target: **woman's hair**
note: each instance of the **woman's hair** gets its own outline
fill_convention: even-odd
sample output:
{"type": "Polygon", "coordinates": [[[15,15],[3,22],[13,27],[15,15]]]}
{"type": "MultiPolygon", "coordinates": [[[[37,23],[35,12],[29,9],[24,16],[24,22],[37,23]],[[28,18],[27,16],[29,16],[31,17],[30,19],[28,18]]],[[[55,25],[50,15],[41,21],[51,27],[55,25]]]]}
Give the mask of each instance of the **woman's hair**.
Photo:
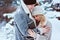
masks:
{"type": "Polygon", "coordinates": [[[40,21],[39,25],[44,26],[45,24],[46,19],[44,15],[43,14],[39,14],[40,21]]]}

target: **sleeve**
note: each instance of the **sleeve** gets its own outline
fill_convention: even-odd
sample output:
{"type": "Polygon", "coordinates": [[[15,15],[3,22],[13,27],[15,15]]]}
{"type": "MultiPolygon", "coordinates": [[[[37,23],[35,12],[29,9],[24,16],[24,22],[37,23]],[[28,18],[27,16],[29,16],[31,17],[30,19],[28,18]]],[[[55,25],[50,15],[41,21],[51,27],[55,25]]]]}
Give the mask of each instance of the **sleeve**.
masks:
{"type": "MultiPolygon", "coordinates": [[[[50,29],[49,33],[48,33],[44,35],[40,35],[45,37],[49,40],[50,40],[51,36],[52,28],[52,24],[48,21],[46,25],[46,26],[50,27],[50,29]]],[[[40,34],[42,34],[43,33],[42,28],[37,28],[40,30],[40,34]]]]}
{"type": "Polygon", "coordinates": [[[14,18],[15,23],[16,21],[17,26],[19,29],[19,31],[23,34],[21,35],[28,36],[28,31],[27,33],[28,27],[28,26],[26,18],[24,14],[16,14],[14,18]]]}
{"type": "Polygon", "coordinates": [[[52,29],[52,25],[48,20],[47,26],[51,27],[50,28],[50,30],[48,34],[47,33],[48,37],[48,40],[52,39],[51,38],[52,29]]]}
{"type": "Polygon", "coordinates": [[[51,38],[52,29],[52,25],[48,20],[46,25],[49,27],[50,27],[50,29],[49,33],[45,34],[48,40],[52,39],[51,38]]]}

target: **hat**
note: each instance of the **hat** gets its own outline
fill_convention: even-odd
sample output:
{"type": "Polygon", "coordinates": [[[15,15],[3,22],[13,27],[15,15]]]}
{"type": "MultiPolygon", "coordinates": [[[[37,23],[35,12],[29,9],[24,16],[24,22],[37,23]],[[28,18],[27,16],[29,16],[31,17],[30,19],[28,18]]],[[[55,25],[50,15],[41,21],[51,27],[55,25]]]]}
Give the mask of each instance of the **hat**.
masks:
{"type": "Polygon", "coordinates": [[[36,2],[36,0],[23,0],[26,5],[29,5],[37,3],[36,2]]]}
{"type": "Polygon", "coordinates": [[[39,6],[38,6],[34,7],[34,9],[32,11],[32,15],[35,15],[44,14],[44,10],[39,6]]]}

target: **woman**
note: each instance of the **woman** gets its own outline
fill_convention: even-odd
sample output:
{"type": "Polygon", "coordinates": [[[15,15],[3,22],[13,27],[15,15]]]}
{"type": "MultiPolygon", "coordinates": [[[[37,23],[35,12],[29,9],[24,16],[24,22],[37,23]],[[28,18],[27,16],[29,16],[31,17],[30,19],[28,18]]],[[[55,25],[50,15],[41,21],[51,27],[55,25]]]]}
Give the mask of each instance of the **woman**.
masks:
{"type": "Polygon", "coordinates": [[[36,21],[36,27],[40,32],[40,34],[38,34],[35,32],[34,31],[32,32],[33,31],[29,29],[30,32],[28,32],[32,35],[31,36],[36,38],[36,40],[50,40],[51,34],[51,24],[50,23],[46,18],[43,13],[43,11],[41,7],[39,6],[37,6],[33,9],[32,14],[33,17],[36,21]]]}

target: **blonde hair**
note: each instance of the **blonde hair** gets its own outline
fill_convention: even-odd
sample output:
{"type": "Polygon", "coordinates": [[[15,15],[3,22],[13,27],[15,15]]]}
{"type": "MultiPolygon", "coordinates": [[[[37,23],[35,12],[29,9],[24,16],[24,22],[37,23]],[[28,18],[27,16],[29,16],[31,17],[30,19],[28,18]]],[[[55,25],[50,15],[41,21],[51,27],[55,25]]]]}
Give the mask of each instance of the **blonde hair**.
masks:
{"type": "Polygon", "coordinates": [[[40,21],[39,25],[44,26],[45,24],[46,19],[44,15],[43,14],[39,14],[40,20],[40,21]]]}

